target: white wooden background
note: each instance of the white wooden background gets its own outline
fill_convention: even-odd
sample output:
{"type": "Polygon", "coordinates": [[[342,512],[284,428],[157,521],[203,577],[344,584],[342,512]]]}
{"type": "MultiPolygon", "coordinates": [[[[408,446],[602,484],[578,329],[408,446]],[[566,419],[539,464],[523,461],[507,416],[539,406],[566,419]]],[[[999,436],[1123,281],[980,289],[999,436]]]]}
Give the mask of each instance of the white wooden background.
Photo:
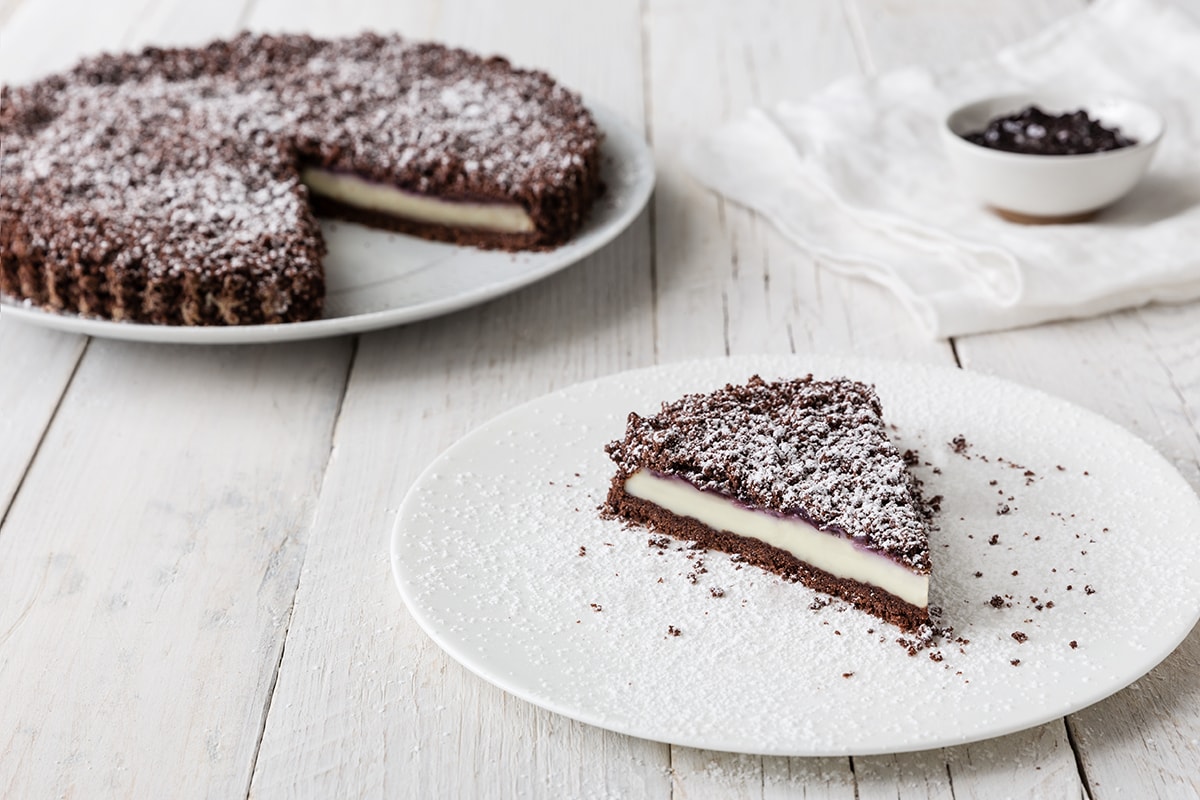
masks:
{"type": "Polygon", "coordinates": [[[288,345],[211,348],[128,344],[54,333],[0,320],[0,797],[453,797],[804,798],[1197,797],[1200,793],[1200,632],[1136,685],[1087,710],[1023,733],[964,747],[870,758],[763,758],[694,750],[617,735],[537,709],[484,683],[446,657],[408,617],[388,572],[388,540],[396,507],[419,471],[456,438],[499,412],[560,386],[630,368],[694,357],[763,352],[856,353],[959,365],[1032,385],[1099,411],[1152,443],[1200,487],[1200,307],[1159,307],[948,342],[924,340],[887,293],[831,275],[787,245],[764,222],[696,187],[677,163],[679,143],[750,105],[804,96],[842,75],[984,55],[1082,7],[1082,0],[752,0],[606,0],[602,2],[429,0],[326,3],[304,0],[0,0],[0,77],[13,82],[66,66],[83,53],[154,44],[197,43],[244,28],[338,34],[374,27],[506,54],[519,64],[541,66],[643,127],[656,155],[660,182],[651,208],[612,246],[555,277],[495,302],[436,320],[362,336],[288,345]]]}

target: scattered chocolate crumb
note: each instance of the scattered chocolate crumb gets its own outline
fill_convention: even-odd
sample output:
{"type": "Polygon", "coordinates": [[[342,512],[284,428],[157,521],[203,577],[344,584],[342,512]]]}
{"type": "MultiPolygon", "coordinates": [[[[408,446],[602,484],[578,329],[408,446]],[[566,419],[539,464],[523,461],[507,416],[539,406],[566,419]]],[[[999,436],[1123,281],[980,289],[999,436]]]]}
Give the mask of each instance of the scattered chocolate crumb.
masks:
{"type": "Polygon", "coordinates": [[[673,625],[668,625],[668,635],[673,637],[677,637],[681,635],[682,631],[678,628],[673,625]]]}
{"type": "Polygon", "coordinates": [[[653,535],[648,538],[647,543],[649,547],[653,547],[661,549],[664,549],[668,547],[670,543],[670,539],[668,537],[660,535],[653,535]]]}
{"type": "Polygon", "coordinates": [[[1068,584],[1066,587],[1067,592],[1068,591],[1072,591],[1073,589],[1073,585],[1068,584]]]}
{"type": "Polygon", "coordinates": [[[1053,601],[1047,601],[1045,604],[1045,608],[1048,609],[1052,609],[1055,605],[1053,601]]]}
{"type": "Polygon", "coordinates": [[[916,466],[920,461],[919,455],[914,449],[906,449],[902,455],[902,459],[907,466],[916,466]]]}
{"type": "Polygon", "coordinates": [[[989,485],[990,486],[995,486],[999,483],[996,479],[992,479],[988,481],[989,485]]]}
{"type": "Polygon", "coordinates": [[[578,556],[582,557],[586,555],[586,548],[585,546],[581,546],[579,547],[578,556]]]}
{"type": "Polygon", "coordinates": [[[940,651],[934,651],[930,652],[929,657],[931,661],[938,662],[942,662],[944,657],[940,651]]]}
{"type": "Polygon", "coordinates": [[[657,583],[662,583],[664,582],[662,577],[659,577],[657,581],[657,583]]]}
{"type": "Polygon", "coordinates": [[[696,572],[688,572],[685,577],[689,583],[694,584],[698,583],[698,577],[696,572]]]}
{"type": "Polygon", "coordinates": [[[590,606],[594,612],[600,612],[603,610],[601,605],[597,603],[589,603],[590,606]]]}
{"type": "Polygon", "coordinates": [[[1015,631],[1011,633],[1011,637],[1019,643],[1023,643],[1028,640],[1028,636],[1023,632],[1019,631],[1015,631]]]}
{"type": "Polygon", "coordinates": [[[943,473],[940,467],[933,467],[931,471],[935,474],[939,475],[943,473]]]}
{"type": "Polygon", "coordinates": [[[834,633],[836,635],[842,635],[840,631],[841,630],[835,630],[834,633]]]}
{"type": "Polygon", "coordinates": [[[847,672],[842,674],[843,679],[848,679],[854,676],[855,672],[847,672]]]}
{"type": "Polygon", "coordinates": [[[988,543],[990,545],[997,545],[999,542],[999,534],[994,534],[989,538],[988,543]]]}
{"type": "Polygon", "coordinates": [[[1075,640],[1071,640],[1069,643],[1069,647],[1072,649],[1077,649],[1078,647],[1078,642],[1075,640]]]}
{"type": "Polygon", "coordinates": [[[996,513],[998,515],[1008,515],[1011,511],[1011,507],[1007,503],[1003,503],[997,508],[996,513]]]}
{"type": "Polygon", "coordinates": [[[977,578],[981,578],[984,574],[980,571],[976,571],[973,575],[977,578]]]}
{"type": "Polygon", "coordinates": [[[1009,662],[1013,666],[1019,666],[1021,662],[1020,659],[1014,659],[1009,662]]]}
{"type": "Polygon", "coordinates": [[[1056,465],[1056,469],[1059,471],[1065,471],[1065,467],[1061,465],[1056,465]]]}
{"type": "Polygon", "coordinates": [[[718,587],[710,587],[710,595],[715,598],[719,598],[724,596],[725,592],[722,588],[718,587]]]}
{"type": "Polygon", "coordinates": [[[1004,607],[1005,603],[1004,599],[999,595],[993,595],[989,602],[990,605],[995,608],[1000,608],[1004,607]]]}
{"type": "Polygon", "coordinates": [[[1091,595],[1096,593],[1096,590],[1089,585],[1085,585],[1084,590],[1086,595],[1091,595]]]}
{"type": "Polygon", "coordinates": [[[868,628],[866,632],[869,635],[874,634],[875,630],[874,628],[868,628]]]}
{"type": "Polygon", "coordinates": [[[1020,573],[1019,572],[1018,570],[1013,570],[1011,574],[1013,575],[1011,576],[1016,576],[1020,573]]]}
{"type": "Polygon", "coordinates": [[[963,435],[958,435],[952,439],[951,444],[953,451],[957,454],[964,454],[970,446],[968,442],[963,435]]]}
{"type": "Polygon", "coordinates": [[[830,601],[828,599],[821,597],[816,597],[810,604],[809,609],[815,611],[822,609],[829,605],[830,601]]]}

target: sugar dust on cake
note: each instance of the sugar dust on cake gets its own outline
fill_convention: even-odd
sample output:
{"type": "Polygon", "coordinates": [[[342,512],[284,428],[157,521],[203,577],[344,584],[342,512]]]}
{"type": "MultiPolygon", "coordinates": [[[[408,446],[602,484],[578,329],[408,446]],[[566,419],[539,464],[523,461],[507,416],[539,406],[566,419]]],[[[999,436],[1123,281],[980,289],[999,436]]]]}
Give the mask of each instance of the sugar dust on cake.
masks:
{"type": "Polygon", "coordinates": [[[625,436],[605,448],[617,467],[605,505],[606,513],[703,547],[732,553],[761,568],[842,599],[909,632],[928,623],[930,505],[887,432],[878,395],[872,386],[848,379],[817,380],[811,376],[768,382],[756,375],[743,385],[728,385],[711,393],[690,394],[666,404],[653,416],[629,415],[625,436]]]}
{"type": "Polygon", "coordinates": [[[599,190],[599,129],[578,96],[546,74],[450,47],[370,34],[340,40],[246,34],[199,48],[159,49],[85,59],[71,71],[19,87],[4,87],[0,112],[0,293],[49,309],[120,320],[166,324],[247,324],[311,319],[320,315],[324,297],[323,244],[316,216],[330,216],[455,244],[512,250],[545,249],[561,245],[578,231],[599,190]]]}

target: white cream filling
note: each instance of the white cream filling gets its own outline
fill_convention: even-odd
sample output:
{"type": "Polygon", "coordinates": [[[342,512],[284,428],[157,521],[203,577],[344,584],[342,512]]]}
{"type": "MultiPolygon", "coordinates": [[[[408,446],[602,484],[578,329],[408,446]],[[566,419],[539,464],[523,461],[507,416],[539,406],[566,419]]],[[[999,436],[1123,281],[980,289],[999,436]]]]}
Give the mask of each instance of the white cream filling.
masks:
{"type": "Polygon", "coordinates": [[[425,223],[506,233],[526,233],[535,230],[533,221],[521,205],[513,203],[488,203],[442,200],[426,197],[383,184],[365,180],[354,175],[305,166],[301,174],[301,179],[313,193],[362,209],[384,213],[400,218],[425,223]]]}
{"type": "Polygon", "coordinates": [[[645,470],[638,470],[627,478],[624,488],[629,495],[653,503],[678,515],[695,519],[711,528],[759,540],[790,553],[799,559],[836,577],[850,579],[881,588],[904,601],[921,608],[928,607],[928,575],[915,573],[886,557],[860,549],[847,539],[821,531],[797,517],[781,517],[748,509],[717,493],[699,490],[681,479],[659,477],[645,470]]]}

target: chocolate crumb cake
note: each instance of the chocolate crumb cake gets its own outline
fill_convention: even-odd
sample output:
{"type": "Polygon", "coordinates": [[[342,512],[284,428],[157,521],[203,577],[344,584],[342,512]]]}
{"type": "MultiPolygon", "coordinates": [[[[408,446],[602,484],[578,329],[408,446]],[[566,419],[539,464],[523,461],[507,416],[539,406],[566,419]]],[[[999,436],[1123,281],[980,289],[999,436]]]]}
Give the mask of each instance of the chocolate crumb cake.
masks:
{"type": "Polygon", "coordinates": [[[765,569],[839,598],[911,632],[928,622],[929,530],[932,512],[885,429],[879,398],[872,387],[849,379],[817,380],[811,376],[768,383],[756,375],[745,385],[728,385],[709,394],[688,394],[649,418],[630,413],[625,437],[605,448],[618,468],[606,500],[606,512],[683,540],[731,553],[765,569]]]}
{"type": "Polygon", "coordinates": [[[501,58],[484,58],[459,49],[369,34],[337,40],[245,34],[200,48],[162,49],[87,58],[72,70],[25,86],[3,88],[0,100],[0,293],[50,309],[118,320],[181,325],[246,324],[297,321],[319,317],[324,296],[323,243],[314,213],[464,245],[513,250],[554,248],[575,234],[599,190],[599,130],[578,97],[542,72],[517,69],[501,58]]]}

